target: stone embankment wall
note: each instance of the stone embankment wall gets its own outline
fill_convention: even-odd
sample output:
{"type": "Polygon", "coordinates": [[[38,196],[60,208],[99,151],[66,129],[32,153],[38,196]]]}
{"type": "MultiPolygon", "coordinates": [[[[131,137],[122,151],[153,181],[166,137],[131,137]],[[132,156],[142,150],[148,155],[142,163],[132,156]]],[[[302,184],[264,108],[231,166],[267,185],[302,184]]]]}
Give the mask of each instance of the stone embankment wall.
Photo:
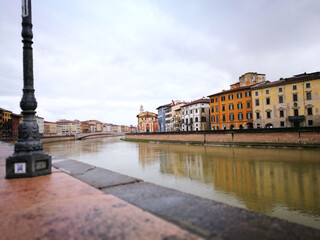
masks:
{"type": "Polygon", "coordinates": [[[40,138],[41,142],[46,143],[51,142],[66,141],[75,140],[75,136],[71,135],[73,136],[45,136],[40,138]]]}
{"type": "Polygon", "coordinates": [[[256,145],[254,144],[263,145],[300,145],[320,147],[320,127],[316,128],[285,129],[260,129],[228,131],[214,131],[192,132],[149,133],[131,134],[126,134],[126,139],[137,140],[172,142],[182,142],[212,144],[256,145]]]}

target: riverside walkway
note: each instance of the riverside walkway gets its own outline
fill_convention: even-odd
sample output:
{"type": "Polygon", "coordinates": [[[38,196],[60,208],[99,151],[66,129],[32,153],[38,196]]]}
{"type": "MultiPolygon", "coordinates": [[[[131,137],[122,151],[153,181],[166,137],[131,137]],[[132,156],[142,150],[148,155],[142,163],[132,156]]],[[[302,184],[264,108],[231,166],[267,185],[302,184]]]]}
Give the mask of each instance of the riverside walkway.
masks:
{"type": "Polygon", "coordinates": [[[245,239],[320,239],[320,231],[315,229],[249,211],[159,186],[134,178],[116,173],[74,160],[53,156],[52,162],[55,167],[50,175],[32,178],[5,180],[5,159],[14,152],[12,146],[0,142],[0,239],[169,239],[234,239],[238,240],[245,239]]]}

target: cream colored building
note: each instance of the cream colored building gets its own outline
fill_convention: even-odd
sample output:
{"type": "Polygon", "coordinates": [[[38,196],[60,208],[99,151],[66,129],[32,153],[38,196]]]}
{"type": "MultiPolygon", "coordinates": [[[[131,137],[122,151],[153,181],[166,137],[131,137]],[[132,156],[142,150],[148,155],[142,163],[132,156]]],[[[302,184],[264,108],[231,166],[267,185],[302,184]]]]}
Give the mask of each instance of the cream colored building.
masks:
{"type": "Polygon", "coordinates": [[[80,134],[81,129],[80,122],[81,121],[73,121],[65,120],[61,120],[56,122],[57,124],[57,133],[60,134],[80,134]]]}
{"type": "Polygon", "coordinates": [[[183,106],[187,103],[186,102],[182,102],[179,100],[172,100],[172,102],[169,107],[165,109],[165,126],[166,132],[179,131],[181,130],[181,106],[183,106]],[[179,117],[176,112],[176,111],[180,112],[180,119],[179,117]],[[180,123],[180,127],[179,125],[180,123]]]}
{"type": "Polygon", "coordinates": [[[320,125],[320,118],[319,114],[320,104],[320,72],[313,73],[307,74],[306,73],[293,76],[293,77],[283,79],[273,82],[267,82],[251,88],[252,91],[253,119],[254,128],[269,128],[292,127],[312,127],[320,125]]]}
{"type": "Polygon", "coordinates": [[[44,121],[44,135],[53,135],[57,134],[57,124],[56,122],[52,122],[44,121]]]}

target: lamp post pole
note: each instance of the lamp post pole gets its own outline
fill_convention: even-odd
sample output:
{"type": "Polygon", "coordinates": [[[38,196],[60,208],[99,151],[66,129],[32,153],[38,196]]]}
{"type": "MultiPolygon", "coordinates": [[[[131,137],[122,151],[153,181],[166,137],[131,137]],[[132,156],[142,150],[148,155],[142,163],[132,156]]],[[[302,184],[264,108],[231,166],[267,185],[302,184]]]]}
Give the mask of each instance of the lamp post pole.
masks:
{"type": "Polygon", "coordinates": [[[22,23],[23,61],[23,95],[20,104],[22,110],[23,120],[18,129],[18,139],[14,149],[14,154],[6,159],[6,178],[19,178],[40,176],[51,173],[51,156],[43,152],[43,146],[40,140],[38,125],[35,119],[35,110],[37,107],[37,102],[34,94],[33,63],[33,57],[32,40],[33,36],[32,29],[31,0],[22,0],[22,23]]]}

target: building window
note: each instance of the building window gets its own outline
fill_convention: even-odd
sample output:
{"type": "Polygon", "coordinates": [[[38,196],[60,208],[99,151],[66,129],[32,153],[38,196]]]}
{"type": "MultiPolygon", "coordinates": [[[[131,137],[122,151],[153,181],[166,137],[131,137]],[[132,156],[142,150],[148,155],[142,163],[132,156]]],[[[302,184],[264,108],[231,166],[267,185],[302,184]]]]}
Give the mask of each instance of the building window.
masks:
{"type": "Polygon", "coordinates": [[[206,122],[206,117],[202,116],[204,117],[201,117],[201,122],[206,122]]]}
{"type": "Polygon", "coordinates": [[[283,92],[283,88],[281,87],[279,87],[278,90],[279,92],[283,92]]]}
{"type": "Polygon", "coordinates": [[[184,115],[184,111],[182,111],[182,115],[184,115]]]}
{"type": "Polygon", "coordinates": [[[192,108],[190,111],[190,114],[192,114],[192,108]]]}
{"type": "Polygon", "coordinates": [[[196,117],[195,120],[195,122],[198,122],[198,117],[196,117]]]}
{"type": "Polygon", "coordinates": [[[182,124],[184,124],[184,119],[182,119],[182,124]]]}
{"type": "Polygon", "coordinates": [[[249,91],[250,92],[245,92],[245,97],[250,97],[251,96],[251,92],[249,91]]]}
{"type": "Polygon", "coordinates": [[[221,99],[221,101],[225,101],[225,96],[222,96],[221,99]]]}
{"type": "Polygon", "coordinates": [[[312,96],[311,92],[306,92],[306,100],[312,100],[312,96]]]}
{"type": "Polygon", "coordinates": [[[229,120],[232,121],[234,120],[234,114],[229,114],[229,120]]]}
{"type": "Polygon", "coordinates": [[[243,120],[243,115],[244,114],[240,113],[238,115],[238,120],[243,120]]]}
{"type": "Polygon", "coordinates": [[[222,111],[225,111],[225,105],[222,105],[222,111]]]}
{"type": "Polygon", "coordinates": [[[299,110],[298,109],[294,109],[294,116],[299,116],[299,110]]]}
{"type": "Polygon", "coordinates": [[[281,110],[279,112],[279,117],[283,118],[284,116],[284,112],[285,111],[281,110]]]}
{"type": "Polygon", "coordinates": [[[216,122],[219,122],[219,116],[216,116],[216,122]]]}
{"type": "Polygon", "coordinates": [[[212,114],[214,112],[214,108],[212,106],[211,110],[212,114]]]}
{"type": "Polygon", "coordinates": [[[311,83],[306,83],[306,88],[311,88],[311,83]]]}
{"type": "Polygon", "coordinates": [[[237,98],[242,98],[242,93],[237,93],[237,98]]]}
{"type": "Polygon", "coordinates": [[[297,85],[293,85],[293,89],[292,87],[293,90],[297,90],[297,85]]]}
{"type": "Polygon", "coordinates": [[[223,121],[227,120],[225,119],[225,115],[222,115],[222,121],[223,121]]]}
{"type": "Polygon", "coordinates": [[[293,101],[298,101],[298,95],[299,94],[295,93],[293,95],[293,101]]]}
{"type": "Polygon", "coordinates": [[[260,112],[256,112],[256,119],[260,119],[260,112]]]}
{"type": "Polygon", "coordinates": [[[255,96],[259,96],[259,92],[257,90],[255,93],[255,96]]]}
{"type": "Polygon", "coordinates": [[[195,113],[198,113],[198,109],[195,109],[195,113]]]}
{"type": "Polygon", "coordinates": [[[313,125],[313,120],[308,120],[308,125],[311,126],[313,125]]]}
{"type": "Polygon", "coordinates": [[[187,116],[188,112],[186,109],[186,114],[187,116]]]}
{"type": "Polygon", "coordinates": [[[266,94],[269,94],[270,93],[269,90],[270,89],[266,90],[266,94]]]}
{"type": "Polygon", "coordinates": [[[249,102],[247,102],[247,108],[250,108],[251,107],[251,103],[249,102]]]}
{"type": "Polygon", "coordinates": [[[237,109],[242,109],[243,108],[243,104],[242,103],[238,103],[237,105],[237,109]]]}
{"type": "Polygon", "coordinates": [[[231,94],[232,95],[228,95],[228,99],[231,100],[233,99],[233,95],[231,94]]]}
{"type": "Polygon", "coordinates": [[[267,111],[266,114],[267,114],[267,118],[270,119],[271,117],[271,111],[267,111]]]}
{"type": "Polygon", "coordinates": [[[255,105],[258,106],[259,106],[259,99],[255,99],[255,105]]]}
{"type": "Polygon", "coordinates": [[[211,118],[211,122],[215,122],[215,117],[213,115],[211,118]]]}
{"type": "Polygon", "coordinates": [[[212,98],[210,99],[211,103],[214,103],[214,98],[212,98]]]}
{"type": "Polygon", "coordinates": [[[218,98],[215,98],[215,102],[218,102],[218,98]]]}
{"type": "Polygon", "coordinates": [[[234,110],[234,105],[233,104],[229,104],[229,110],[234,110]]]}
{"type": "Polygon", "coordinates": [[[218,112],[218,106],[216,106],[216,112],[218,112]]]}
{"type": "Polygon", "coordinates": [[[280,121],[280,127],[284,127],[285,126],[285,122],[284,121],[280,121]]]}
{"type": "Polygon", "coordinates": [[[246,115],[247,119],[252,119],[252,113],[247,113],[246,115]]]}
{"type": "Polygon", "coordinates": [[[187,121],[185,121],[188,126],[188,119],[184,119],[187,121]]]}
{"type": "Polygon", "coordinates": [[[201,109],[202,113],[205,112],[205,109],[203,108],[201,109]]]}
{"type": "Polygon", "coordinates": [[[279,96],[279,103],[283,103],[283,96],[279,96]]]}
{"type": "Polygon", "coordinates": [[[193,118],[190,118],[190,124],[193,124],[193,118]]]}
{"type": "Polygon", "coordinates": [[[267,97],[266,100],[266,105],[270,105],[270,97],[267,97]]]}
{"type": "Polygon", "coordinates": [[[308,107],[307,110],[307,115],[310,115],[308,116],[313,115],[312,107],[308,107]]]}

